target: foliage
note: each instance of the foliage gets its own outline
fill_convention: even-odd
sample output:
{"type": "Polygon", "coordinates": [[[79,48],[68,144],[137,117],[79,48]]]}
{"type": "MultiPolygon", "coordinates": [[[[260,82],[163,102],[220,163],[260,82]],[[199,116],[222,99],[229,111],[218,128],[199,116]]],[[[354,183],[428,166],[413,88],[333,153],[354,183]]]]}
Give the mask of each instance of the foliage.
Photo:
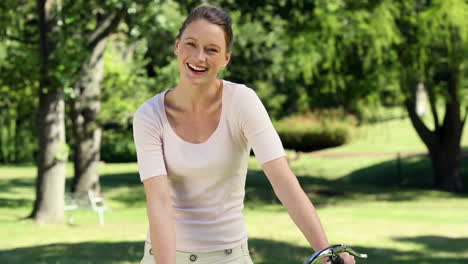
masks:
{"type": "Polygon", "coordinates": [[[0,5],[0,163],[8,163],[29,162],[34,161],[37,150],[36,137],[35,109],[37,105],[36,93],[38,85],[37,81],[38,73],[36,70],[39,63],[36,56],[37,48],[31,43],[36,40],[34,33],[35,28],[32,25],[36,19],[34,12],[34,6],[30,3],[16,3],[16,1],[3,1],[0,5]]]}
{"type": "Polygon", "coordinates": [[[391,46],[400,41],[398,33],[394,30],[395,26],[391,15],[394,9],[392,1],[384,1],[362,2],[333,0],[335,1],[314,1],[314,5],[303,5],[310,12],[304,12],[299,9],[291,9],[285,16],[295,21],[288,24],[288,35],[292,48],[288,51],[289,62],[287,66],[289,70],[300,83],[304,83],[304,89],[307,95],[303,100],[306,107],[343,106],[349,111],[361,112],[359,105],[366,107],[375,106],[379,100],[378,93],[382,88],[392,92],[398,87],[394,77],[394,72],[387,69],[385,55],[394,53],[391,46]]]}
{"type": "MultiPolygon", "coordinates": [[[[134,13],[126,18],[125,23],[120,25],[119,32],[110,39],[105,55],[105,75],[101,100],[102,104],[102,110],[100,116],[100,120],[104,127],[104,134],[110,126],[113,130],[108,133],[125,133],[130,140],[131,134],[128,130],[132,120],[133,114],[141,104],[156,94],[176,85],[178,76],[177,65],[172,47],[177,30],[182,18],[177,9],[177,4],[172,1],[166,1],[158,4],[152,4],[147,7],[150,11],[140,10],[142,6],[134,6],[134,13]]],[[[112,144],[118,142],[106,142],[112,144]]]]}
{"type": "Polygon", "coordinates": [[[430,103],[435,107],[448,104],[455,99],[461,104],[462,109],[468,110],[468,99],[467,70],[466,66],[468,62],[468,1],[460,0],[451,0],[445,1],[437,0],[429,4],[424,1],[404,2],[400,3],[399,13],[400,19],[398,27],[405,41],[396,47],[399,53],[397,64],[399,68],[401,88],[407,98],[414,99],[414,83],[423,82],[428,90],[430,103]],[[447,76],[450,72],[456,75],[457,90],[455,98],[449,94],[447,76]]]}
{"type": "Polygon", "coordinates": [[[287,85],[283,65],[285,61],[284,55],[287,45],[282,39],[286,22],[280,19],[272,13],[270,9],[267,8],[258,10],[255,14],[251,13],[243,13],[242,11],[234,9],[231,13],[234,22],[233,29],[236,35],[234,41],[232,59],[223,76],[231,81],[245,84],[250,87],[254,88],[261,99],[269,111],[270,116],[274,118],[284,117],[287,112],[284,111],[284,105],[287,99],[288,95],[293,89],[287,85]],[[252,65],[247,68],[246,65],[252,65]],[[269,25],[267,28],[265,24],[269,25]]]}
{"type": "MultiPolygon", "coordinates": [[[[168,4],[161,4],[157,1],[104,0],[106,1],[60,1],[51,7],[51,12],[56,14],[50,26],[54,27],[49,36],[53,44],[47,72],[51,81],[50,86],[43,89],[63,89],[69,103],[75,96],[72,86],[79,78],[79,71],[89,53],[88,48],[97,37],[94,30],[109,17],[115,14],[123,19],[119,27],[120,37],[124,35],[125,47],[120,46],[120,51],[127,50],[128,46],[136,47],[135,56],[128,54],[131,59],[124,61],[120,53],[116,52],[107,53],[105,57],[114,56],[111,67],[107,62],[109,73],[106,77],[105,88],[103,95],[103,113],[100,118],[101,124],[116,123],[123,126],[127,125],[136,107],[149,98],[148,94],[158,79],[148,78],[144,66],[143,53],[147,48],[134,43],[140,36],[147,33],[142,28],[153,29],[153,19],[165,24],[163,12],[168,4]]],[[[32,161],[37,151],[36,115],[39,73],[39,33],[37,29],[37,13],[34,1],[3,1],[0,5],[0,123],[0,163],[32,161]]],[[[160,27],[156,27],[152,35],[157,37],[160,27]]],[[[118,37],[114,47],[123,42],[118,37]]],[[[162,74],[162,80],[167,76],[162,74]]]]}
{"type": "Polygon", "coordinates": [[[151,97],[150,91],[154,84],[154,80],[147,77],[144,67],[144,61],[139,43],[130,46],[123,41],[117,34],[112,39],[107,48],[105,55],[105,78],[103,82],[101,98],[102,108],[99,118],[102,124],[117,124],[123,126],[127,126],[131,121],[133,113],[139,105],[151,97]]]}

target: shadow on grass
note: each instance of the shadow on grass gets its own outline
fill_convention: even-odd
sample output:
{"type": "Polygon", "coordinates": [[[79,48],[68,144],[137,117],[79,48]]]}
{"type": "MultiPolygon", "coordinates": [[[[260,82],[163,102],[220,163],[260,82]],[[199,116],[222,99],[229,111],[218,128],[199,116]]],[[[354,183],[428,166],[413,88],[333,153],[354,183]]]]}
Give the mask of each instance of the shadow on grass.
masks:
{"type": "MultiPolygon", "coordinates": [[[[350,174],[338,180],[340,183],[351,185],[360,185],[362,184],[386,189],[390,188],[399,188],[403,187],[415,189],[432,189],[434,184],[430,158],[426,156],[422,156],[418,157],[409,157],[391,160],[368,167],[354,171],[350,174]]],[[[464,157],[460,162],[460,176],[465,187],[466,190],[468,186],[468,157],[464,157]]]]}
{"type": "Polygon", "coordinates": [[[17,188],[21,188],[25,187],[27,188],[31,187],[34,188],[35,186],[35,184],[34,179],[30,179],[16,178],[17,179],[12,179],[4,180],[0,181],[0,193],[12,192],[12,189],[17,188]]]}
{"type": "Polygon", "coordinates": [[[102,186],[106,188],[119,187],[126,187],[141,186],[142,184],[139,179],[139,175],[137,171],[133,173],[108,173],[100,175],[100,182],[102,186]]]}
{"type": "Polygon", "coordinates": [[[126,191],[119,191],[119,192],[106,197],[106,199],[111,199],[120,203],[127,207],[144,206],[146,199],[142,183],[140,182],[138,172],[133,173],[123,173],[101,174],[100,179],[101,184],[104,193],[109,190],[111,190],[114,188],[125,187],[126,191]]]}
{"type": "Polygon", "coordinates": [[[16,249],[0,251],[0,259],[1,263],[7,263],[11,264],[22,263],[61,264],[85,264],[98,263],[102,264],[109,263],[139,263],[143,253],[144,240],[140,242],[94,242],[72,243],[58,243],[38,246],[17,248],[16,249]]]}
{"type": "Polygon", "coordinates": [[[438,252],[442,250],[442,252],[461,253],[467,253],[464,255],[468,255],[468,238],[464,237],[465,238],[454,238],[439,236],[419,236],[417,237],[403,237],[395,238],[395,240],[400,242],[418,244],[423,246],[427,250],[434,252],[438,252]]]}
{"type": "Polygon", "coordinates": [[[26,207],[33,206],[33,202],[31,199],[15,198],[0,198],[0,208],[3,207],[15,208],[22,207],[26,207]]]}
{"type": "MultiPolygon", "coordinates": [[[[35,184],[33,179],[10,179],[8,180],[0,181],[0,194],[13,194],[16,192],[15,188],[29,188],[34,192],[35,184]]],[[[0,208],[6,208],[6,207],[10,208],[27,207],[32,206],[34,201],[32,199],[18,198],[13,198],[9,197],[9,198],[0,197],[0,208]]]]}
{"type": "MultiPolygon", "coordinates": [[[[433,177],[431,169],[431,163],[429,157],[421,156],[418,157],[404,157],[380,163],[364,168],[356,170],[341,178],[334,180],[325,179],[317,175],[297,175],[299,181],[303,189],[317,206],[329,205],[339,203],[341,200],[349,198],[354,199],[368,199],[390,201],[408,201],[420,198],[415,192],[423,190],[433,190],[433,177]]],[[[246,185],[246,203],[249,208],[260,204],[280,204],[273,191],[272,188],[263,172],[259,170],[249,170],[246,185]]],[[[468,191],[468,157],[464,157],[460,163],[460,173],[464,186],[468,191]]],[[[459,196],[466,197],[466,193],[459,196]]],[[[444,195],[442,192],[437,195],[444,195]]]]}
{"type": "Polygon", "coordinates": [[[340,180],[344,183],[363,183],[370,185],[384,187],[392,187],[403,186],[417,188],[430,188],[433,184],[433,175],[432,175],[430,159],[427,157],[409,157],[397,159],[397,158],[368,167],[354,171],[340,180]]]}
{"type": "MultiPolygon", "coordinates": [[[[247,208],[265,204],[280,204],[280,202],[273,191],[272,187],[262,170],[249,170],[248,173],[246,183],[246,193],[245,200],[247,208]]],[[[299,181],[304,191],[308,194],[310,198],[313,198],[315,204],[318,205],[325,203],[330,204],[335,202],[329,199],[331,197],[342,197],[346,194],[339,187],[339,183],[318,177],[313,177],[302,175],[297,175],[299,181]]]]}
{"type": "MultiPolygon", "coordinates": [[[[97,263],[103,264],[132,263],[138,264],[143,252],[144,241],[124,241],[122,242],[93,242],[71,243],[58,243],[28,247],[24,247],[0,251],[0,260],[4,263],[14,264],[25,263],[58,264],[74,264],[97,263]]],[[[467,264],[468,258],[462,256],[467,254],[467,249],[461,245],[468,243],[468,238],[455,239],[444,237],[413,237],[397,238],[400,242],[418,243],[423,245],[428,249],[433,250],[426,253],[422,251],[403,251],[374,247],[352,247],[358,251],[370,255],[368,260],[359,260],[358,263],[371,263],[388,264],[392,263],[409,264],[467,264]],[[434,253],[445,257],[435,257],[434,253]]],[[[271,264],[302,263],[314,252],[308,247],[297,246],[286,242],[254,238],[249,238],[249,246],[254,264],[271,264]]]]}

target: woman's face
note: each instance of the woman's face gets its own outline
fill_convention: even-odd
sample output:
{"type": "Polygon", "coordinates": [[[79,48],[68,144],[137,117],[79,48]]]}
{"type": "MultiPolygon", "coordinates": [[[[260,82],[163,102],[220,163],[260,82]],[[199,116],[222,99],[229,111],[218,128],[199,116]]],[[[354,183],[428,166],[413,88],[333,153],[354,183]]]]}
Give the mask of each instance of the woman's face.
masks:
{"type": "Polygon", "coordinates": [[[230,59],[230,53],[227,52],[224,32],[222,28],[205,20],[201,19],[188,24],[181,36],[176,40],[175,47],[175,53],[177,57],[180,74],[181,79],[185,79],[195,84],[207,83],[216,79],[218,72],[227,65],[230,59]]]}

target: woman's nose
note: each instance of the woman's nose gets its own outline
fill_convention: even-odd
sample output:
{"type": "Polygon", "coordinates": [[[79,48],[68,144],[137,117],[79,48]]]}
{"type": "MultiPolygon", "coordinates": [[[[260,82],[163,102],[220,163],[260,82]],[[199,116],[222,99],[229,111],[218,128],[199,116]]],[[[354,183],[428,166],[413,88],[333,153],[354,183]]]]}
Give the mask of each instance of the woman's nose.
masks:
{"type": "Polygon", "coordinates": [[[196,59],[200,61],[204,61],[206,57],[205,56],[204,50],[202,49],[196,49],[195,53],[194,55],[196,59]]]}

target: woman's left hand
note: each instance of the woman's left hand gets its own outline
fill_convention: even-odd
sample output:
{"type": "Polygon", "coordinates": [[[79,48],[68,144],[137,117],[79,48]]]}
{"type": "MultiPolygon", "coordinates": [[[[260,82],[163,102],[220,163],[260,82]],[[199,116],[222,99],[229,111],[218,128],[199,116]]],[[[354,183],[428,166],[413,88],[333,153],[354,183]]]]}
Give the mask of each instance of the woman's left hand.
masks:
{"type": "MultiPolygon", "coordinates": [[[[350,264],[354,264],[356,263],[354,258],[355,257],[347,253],[341,253],[340,256],[341,260],[343,260],[344,261],[339,263],[350,264]]],[[[322,263],[327,264],[332,264],[331,259],[327,259],[322,263]]],[[[333,263],[335,263],[334,261],[333,263]]]]}
{"type": "Polygon", "coordinates": [[[347,264],[354,264],[356,263],[355,260],[354,256],[351,255],[347,253],[343,253],[339,255],[341,256],[340,257],[344,262],[342,263],[347,264]]]}

